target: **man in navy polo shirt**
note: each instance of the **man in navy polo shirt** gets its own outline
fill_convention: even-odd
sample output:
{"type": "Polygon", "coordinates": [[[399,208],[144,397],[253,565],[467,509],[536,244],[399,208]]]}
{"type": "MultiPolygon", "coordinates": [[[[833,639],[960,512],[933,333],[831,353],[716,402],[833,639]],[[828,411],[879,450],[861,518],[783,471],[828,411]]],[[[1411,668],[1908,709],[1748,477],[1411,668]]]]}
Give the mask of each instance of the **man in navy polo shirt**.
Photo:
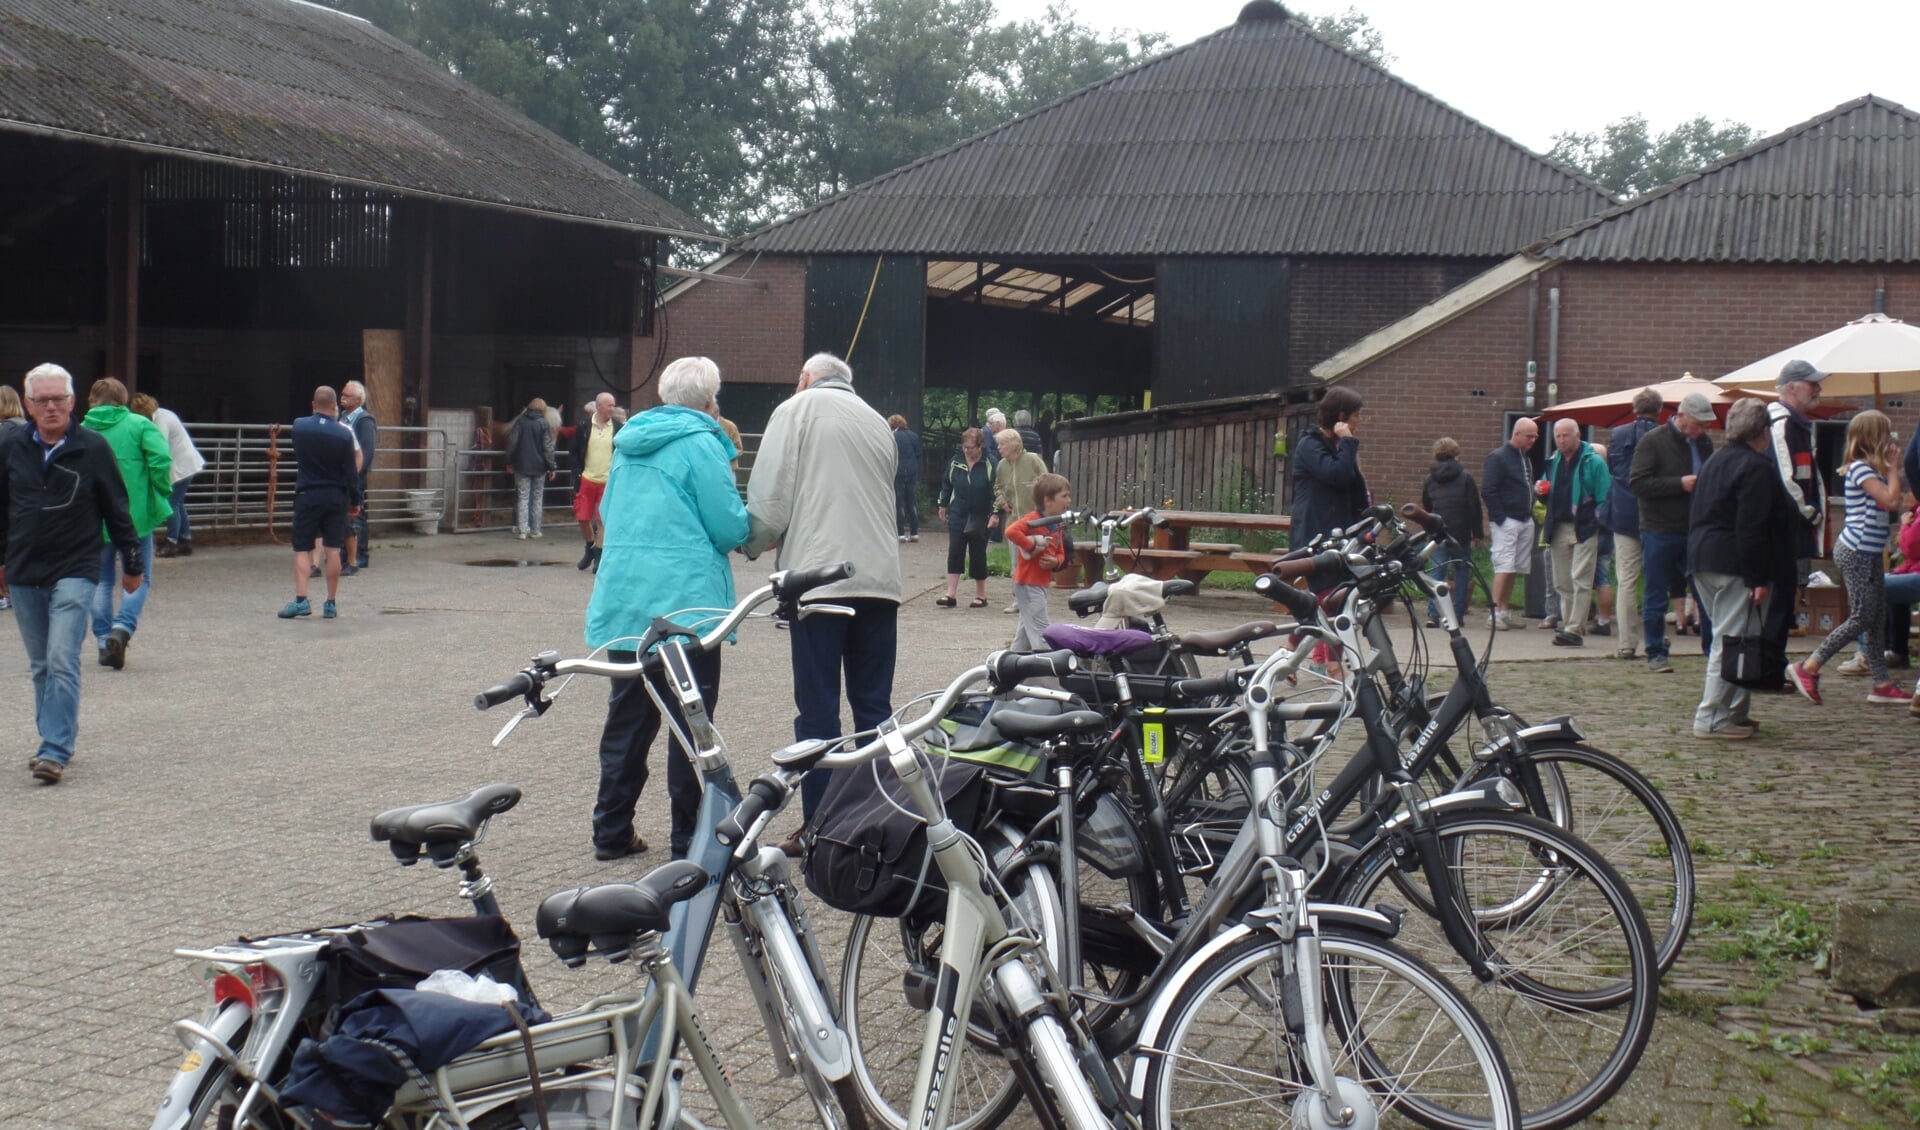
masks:
{"type": "Polygon", "coordinates": [[[292,438],[297,470],[293,518],[294,569],[296,597],[277,613],[283,620],[312,614],[307,592],[316,540],[323,548],[327,598],[323,607],[323,618],[331,619],[337,616],[337,593],[341,570],[341,549],[345,543],[349,519],[359,514],[361,498],[354,432],[337,419],[338,401],[332,387],[320,386],[312,399],[313,415],[295,421],[292,438]]]}

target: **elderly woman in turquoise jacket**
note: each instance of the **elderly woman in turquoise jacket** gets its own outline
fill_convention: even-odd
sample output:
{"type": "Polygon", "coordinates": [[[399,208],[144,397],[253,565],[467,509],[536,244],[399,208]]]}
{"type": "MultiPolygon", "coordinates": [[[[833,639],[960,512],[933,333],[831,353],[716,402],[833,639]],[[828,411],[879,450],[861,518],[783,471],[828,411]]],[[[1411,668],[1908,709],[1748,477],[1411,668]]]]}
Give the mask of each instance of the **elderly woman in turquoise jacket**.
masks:
{"type": "MultiPolygon", "coordinates": [[[[658,616],[697,630],[713,609],[729,609],[736,597],[728,554],[748,538],[748,519],[730,464],[738,452],[720,427],[717,395],[721,380],[718,365],[703,356],[675,360],[662,372],[657,388],[663,404],[636,416],[615,436],[613,459],[601,510],[605,530],[603,554],[586,614],[586,643],[607,650],[612,661],[632,662],[638,640],[658,616]]],[[[647,755],[661,724],[660,712],[638,679],[613,681],[599,752],[601,775],[591,827],[596,859],[607,861],[646,851],[649,845],[634,827],[634,811],[648,776],[647,755]]],[[[675,859],[685,856],[693,829],[700,789],[687,752],[672,738],[668,760],[671,852],[675,859]]],[[[720,654],[692,652],[691,663],[709,715],[717,706],[720,654]]],[[[663,682],[655,688],[671,702],[663,682]]]]}

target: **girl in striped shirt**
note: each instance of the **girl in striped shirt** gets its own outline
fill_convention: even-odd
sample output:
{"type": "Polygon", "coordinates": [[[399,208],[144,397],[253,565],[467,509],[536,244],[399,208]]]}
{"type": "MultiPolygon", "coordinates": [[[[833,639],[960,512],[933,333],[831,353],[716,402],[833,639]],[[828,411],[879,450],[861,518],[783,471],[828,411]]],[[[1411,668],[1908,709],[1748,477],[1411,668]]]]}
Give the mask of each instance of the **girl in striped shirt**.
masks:
{"type": "Polygon", "coordinates": [[[1874,684],[1866,699],[1871,703],[1907,703],[1907,693],[1891,681],[1885,661],[1884,640],[1886,596],[1881,555],[1888,541],[1891,514],[1899,510],[1901,493],[1899,453],[1887,415],[1871,409],[1856,415],[1848,426],[1845,454],[1845,523],[1833,550],[1833,560],[1841,572],[1849,604],[1849,617],[1826,637],[1810,658],[1788,667],[1788,675],[1798,691],[1817,705],[1821,703],[1817,678],[1822,665],[1843,647],[1862,636],[1874,684]]]}

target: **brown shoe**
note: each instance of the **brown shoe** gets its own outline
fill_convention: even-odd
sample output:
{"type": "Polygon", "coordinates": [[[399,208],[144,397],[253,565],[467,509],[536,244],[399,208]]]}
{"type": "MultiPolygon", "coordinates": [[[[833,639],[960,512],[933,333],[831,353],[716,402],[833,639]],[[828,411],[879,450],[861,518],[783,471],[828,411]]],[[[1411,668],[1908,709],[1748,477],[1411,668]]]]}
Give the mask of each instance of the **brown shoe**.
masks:
{"type": "Polygon", "coordinates": [[[30,762],[30,774],[36,780],[45,785],[56,785],[62,780],[64,768],[61,763],[45,758],[36,758],[30,762]]]}
{"type": "Polygon", "coordinates": [[[802,858],[806,855],[805,826],[796,829],[776,846],[787,856],[791,858],[802,858]]]}
{"type": "Polygon", "coordinates": [[[650,848],[642,836],[635,832],[627,845],[610,848],[595,848],[595,860],[604,861],[612,861],[647,852],[650,848]]]}

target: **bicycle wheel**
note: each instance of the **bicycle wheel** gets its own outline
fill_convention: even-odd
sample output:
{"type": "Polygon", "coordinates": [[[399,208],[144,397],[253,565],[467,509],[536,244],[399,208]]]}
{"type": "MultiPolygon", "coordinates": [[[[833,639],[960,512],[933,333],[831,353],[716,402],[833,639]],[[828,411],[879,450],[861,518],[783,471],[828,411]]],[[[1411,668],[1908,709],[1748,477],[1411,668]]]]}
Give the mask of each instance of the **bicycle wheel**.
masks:
{"type": "MultiPolygon", "coordinates": [[[[1550,812],[1534,812],[1574,834],[1611,864],[1633,891],[1653,932],[1658,970],[1664,974],[1677,960],[1689,935],[1695,900],[1694,866],[1685,831],[1673,809],[1649,780],[1618,757],[1577,742],[1528,747],[1524,761],[1538,770],[1550,812]]],[[[1469,783],[1498,771],[1496,762],[1486,761],[1470,771],[1469,783]]]]}
{"type": "MultiPolygon", "coordinates": [[[[1629,887],[1597,853],[1554,824],[1521,814],[1467,812],[1436,816],[1443,857],[1497,976],[1491,983],[1480,983],[1447,940],[1440,922],[1433,915],[1407,914],[1395,943],[1440,970],[1464,993],[1492,1029],[1509,1060],[1527,1130],[1549,1130],[1570,1125],[1594,1111],[1625,1083],[1649,1039],[1655,1017],[1658,975],[1650,931],[1629,887]]],[[[1336,899],[1352,905],[1371,905],[1396,878],[1432,901],[1424,872],[1400,872],[1391,843],[1381,839],[1362,851],[1338,884],[1336,899]]]]}
{"type": "MultiPolygon", "coordinates": [[[[1446,1130],[1511,1130],[1520,1124],[1516,1098],[1498,1042],[1461,994],[1427,965],[1377,938],[1336,926],[1321,928],[1322,980],[1328,1021],[1327,1038],[1337,1077],[1361,1088],[1375,1110],[1354,1123],[1390,1130],[1418,1125],[1446,1130]]],[[[1157,1053],[1151,1054],[1146,1083],[1146,1124],[1159,1130],[1229,1130],[1312,1125],[1301,1037],[1286,1024],[1282,1003],[1284,972],[1292,957],[1293,944],[1260,930],[1211,957],[1178,987],[1157,1053]]],[[[1344,1084],[1342,1098],[1359,1097],[1344,1084]]]]}
{"type": "MultiPolygon", "coordinates": [[[[904,920],[856,916],[849,931],[841,987],[841,1021],[853,1048],[852,1083],[875,1124],[905,1130],[920,1054],[928,1004],[924,998],[938,969],[941,923],[919,926],[904,920]],[[903,991],[903,984],[917,985],[922,996],[903,991]]],[[[1001,1123],[1021,1098],[1014,1076],[1001,1055],[995,1033],[982,1022],[968,1025],[967,1046],[958,1071],[949,1077],[954,1095],[949,1125],[954,1130],[979,1130],[1001,1123]]]]}

